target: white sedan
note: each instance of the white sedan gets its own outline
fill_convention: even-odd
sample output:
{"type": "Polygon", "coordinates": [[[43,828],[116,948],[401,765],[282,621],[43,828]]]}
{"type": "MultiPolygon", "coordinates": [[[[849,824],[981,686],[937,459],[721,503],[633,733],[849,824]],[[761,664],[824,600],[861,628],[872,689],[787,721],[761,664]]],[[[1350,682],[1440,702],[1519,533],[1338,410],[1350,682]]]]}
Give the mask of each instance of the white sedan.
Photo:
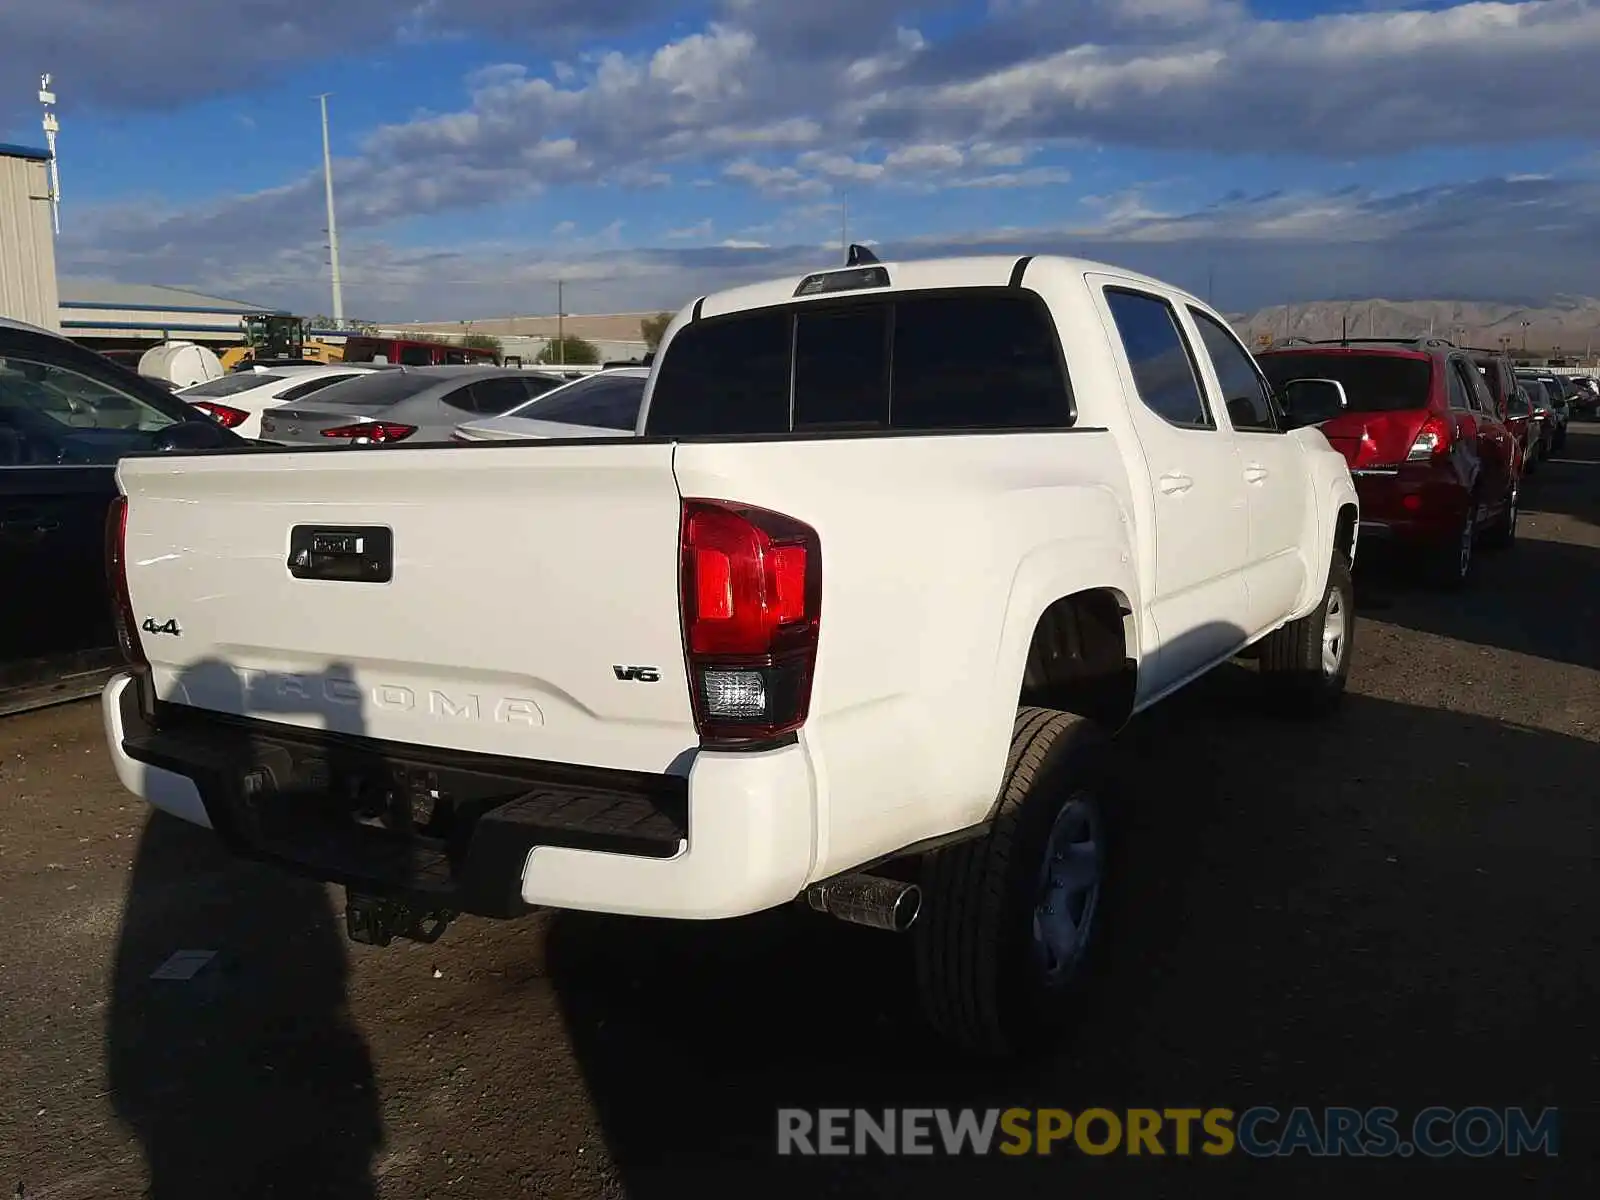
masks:
{"type": "Polygon", "coordinates": [[[225,375],[178,391],[175,396],[209,415],[239,436],[249,439],[260,439],[261,412],[299,399],[324,388],[381,368],[370,364],[332,364],[323,365],[259,368],[225,375]]]}
{"type": "Polygon", "coordinates": [[[464,423],[456,428],[453,437],[458,442],[501,440],[613,437],[633,434],[650,369],[629,367],[604,370],[559,386],[501,415],[464,423]]]}

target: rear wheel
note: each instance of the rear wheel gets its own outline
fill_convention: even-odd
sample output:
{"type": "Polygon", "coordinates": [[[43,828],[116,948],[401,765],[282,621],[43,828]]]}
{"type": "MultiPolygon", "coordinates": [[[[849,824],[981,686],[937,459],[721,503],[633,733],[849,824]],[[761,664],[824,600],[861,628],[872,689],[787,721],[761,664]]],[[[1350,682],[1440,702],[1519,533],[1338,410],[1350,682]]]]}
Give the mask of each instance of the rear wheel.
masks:
{"type": "Polygon", "coordinates": [[[1439,544],[1432,554],[1431,574],[1438,585],[1447,590],[1460,590],[1470,582],[1475,564],[1481,505],[1475,494],[1469,499],[1464,517],[1455,534],[1446,542],[1439,544]]]}
{"type": "Polygon", "coordinates": [[[1344,692],[1350,667],[1355,619],[1354,593],[1349,562],[1341,551],[1333,552],[1324,595],[1318,609],[1270,634],[1261,644],[1258,667],[1264,683],[1274,692],[1274,699],[1292,714],[1320,716],[1337,706],[1344,692]]]}
{"type": "Polygon", "coordinates": [[[1066,1029],[1070,1012],[1068,1002],[1100,933],[1107,846],[1102,790],[1105,732],[1086,718],[1035,706],[1018,708],[998,810],[988,835],[929,853],[922,864],[923,910],[912,930],[919,995],[933,1029],[960,1048],[984,1058],[1005,1059],[1042,1053],[1066,1029]]]}

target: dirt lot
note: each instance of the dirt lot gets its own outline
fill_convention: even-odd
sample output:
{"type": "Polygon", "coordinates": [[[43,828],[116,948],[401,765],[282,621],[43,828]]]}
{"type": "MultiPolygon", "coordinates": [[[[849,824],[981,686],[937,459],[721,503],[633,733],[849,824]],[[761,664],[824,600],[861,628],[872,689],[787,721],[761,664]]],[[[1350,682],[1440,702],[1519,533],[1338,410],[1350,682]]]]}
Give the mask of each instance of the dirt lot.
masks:
{"type": "Polygon", "coordinates": [[[1600,993],[1595,821],[1600,799],[1600,427],[1589,425],[1528,485],[1521,544],[1483,563],[1477,589],[1459,600],[1428,593],[1363,564],[1353,694],[1332,723],[1300,727],[1256,711],[1244,671],[1232,668],[1141,718],[1124,736],[1122,883],[1110,913],[1113,937],[1083,1007],[1084,1032],[1058,1059],[1008,1073],[959,1067],[921,1040],[899,939],[783,913],[717,927],[674,927],[571,915],[505,924],[462,920],[435,946],[349,947],[337,893],[223,858],[207,833],[151,816],[109,773],[96,706],[71,705],[0,721],[0,1186],[34,1200],[150,1194],[160,1197],[699,1196],[1061,1195],[1088,1185],[1096,1196],[1414,1194],[1420,1178],[1542,1195],[1592,1194],[1600,1121],[1595,1002],[1600,993]],[[1257,1105],[1561,1106],[1562,1157],[1443,1162],[1171,1159],[779,1160],[772,1153],[777,1106],[1257,1105]],[[176,950],[214,950],[218,956],[189,981],[150,978],[176,950]]]}

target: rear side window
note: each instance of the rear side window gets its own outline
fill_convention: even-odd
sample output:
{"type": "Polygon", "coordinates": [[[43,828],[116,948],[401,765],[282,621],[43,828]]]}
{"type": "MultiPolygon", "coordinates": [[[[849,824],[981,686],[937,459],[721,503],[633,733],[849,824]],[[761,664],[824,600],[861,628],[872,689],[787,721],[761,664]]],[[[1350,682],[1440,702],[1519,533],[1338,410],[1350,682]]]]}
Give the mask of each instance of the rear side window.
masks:
{"type": "Polygon", "coordinates": [[[662,362],[648,417],[648,433],[678,436],[730,434],[772,434],[790,431],[791,318],[785,310],[745,315],[693,324],[674,337],[662,362]]]}
{"type": "Polygon", "coordinates": [[[515,417],[626,431],[630,431],[635,427],[646,381],[644,376],[612,376],[598,375],[569,385],[561,391],[522,406],[506,414],[515,417]]]}
{"type": "Polygon", "coordinates": [[[905,299],[895,304],[894,348],[891,426],[900,429],[983,428],[1062,428],[1072,424],[1072,399],[1054,330],[1044,304],[1029,293],[969,294],[905,299]]]}
{"type": "Polygon", "coordinates": [[[262,372],[246,371],[227,375],[199,383],[185,390],[182,398],[186,400],[197,398],[220,398],[237,394],[284,380],[287,376],[262,372]]]}
{"type": "Polygon", "coordinates": [[[1143,405],[1172,425],[1196,429],[1216,428],[1204,401],[1192,353],[1171,305],[1154,295],[1120,289],[1107,289],[1106,297],[1134,378],[1135,388],[1143,405]]]}
{"type": "Polygon", "coordinates": [[[1433,366],[1428,358],[1379,353],[1307,351],[1263,354],[1257,361],[1270,383],[1279,392],[1291,380],[1312,378],[1336,380],[1344,386],[1351,412],[1383,412],[1427,409],[1433,366]]]}
{"type": "Polygon", "coordinates": [[[1448,367],[1447,386],[1449,405],[1452,409],[1470,411],[1474,409],[1472,392],[1459,360],[1451,360],[1448,367]]]}
{"type": "Polygon", "coordinates": [[[479,380],[471,385],[473,409],[478,412],[490,415],[498,415],[525,402],[528,398],[528,392],[524,386],[524,381],[514,377],[493,377],[479,380]]]}
{"type": "Polygon", "coordinates": [[[852,304],[818,302],[697,322],[678,332],[662,360],[647,421],[649,435],[682,436],[840,429],[1064,428],[1072,423],[1071,395],[1048,312],[1033,294],[998,289],[925,294],[901,293],[852,304]]]}
{"type": "Polygon", "coordinates": [[[291,402],[335,384],[342,382],[353,377],[354,373],[350,374],[318,377],[296,385],[281,393],[279,398],[286,402],[291,402]]]}

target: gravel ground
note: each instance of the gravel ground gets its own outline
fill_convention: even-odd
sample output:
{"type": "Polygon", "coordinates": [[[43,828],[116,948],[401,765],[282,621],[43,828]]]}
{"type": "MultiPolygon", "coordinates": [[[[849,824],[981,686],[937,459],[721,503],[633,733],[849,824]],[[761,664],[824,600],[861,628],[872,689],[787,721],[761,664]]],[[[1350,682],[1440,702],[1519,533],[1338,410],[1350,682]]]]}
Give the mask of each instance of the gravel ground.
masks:
{"type": "Polygon", "coordinates": [[[734,1197],[1060,1195],[1075,1184],[1118,1196],[1415,1194],[1420,1185],[1558,1196],[1593,1194],[1600,1125],[1595,999],[1600,993],[1595,818],[1600,795],[1600,427],[1585,425],[1528,486],[1520,545],[1483,562],[1475,589],[1461,598],[1429,593],[1363,561],[1352,695],[1330,723],[1279,722],[1252,704],[1247,671],[1231,667],[1139,719],[1122,738],[1121,875],[1104,956],[1082,1002],[1083,1032],[1056,1059],[1005,1072],[960,1066],[920,1036],[901,940],[785,912],[707,928],[565,914],[505,924],[463,919],[437,945],[348,946],[337,892],[224,858],[207,833],[152,816],[111,775],[95,704],[69,705],[0,720],[0,1144],[0,1185],[32,1200],[105,1197],[376,1196],[734,1197]],[[772,1151],[778,1106],[1251,1106],[1561,1106],[1561,1157],[1438,1162],[1139,1158],[779,1160],[772,1151]],[[176,950],[214,950],[216,957],[189,981],[149,978],[176,950]]]}

